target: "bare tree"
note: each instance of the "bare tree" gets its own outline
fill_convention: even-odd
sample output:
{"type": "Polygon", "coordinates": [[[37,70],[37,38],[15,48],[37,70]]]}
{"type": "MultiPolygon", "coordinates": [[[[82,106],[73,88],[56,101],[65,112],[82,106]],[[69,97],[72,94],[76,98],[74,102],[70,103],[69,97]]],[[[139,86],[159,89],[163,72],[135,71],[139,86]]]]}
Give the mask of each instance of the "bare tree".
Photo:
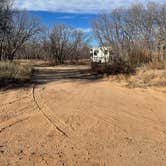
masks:
{"type": "Polygon", "coordinates": [[[66,59],[70,59],[72,62],[74,59],[78,59],[78,58],[80,54],[79,49],[88,41],[86,40],[84,35],[83,32],[74,29],[68,26],[61,24],[55,24],[53,29],[50,35],[50,39],[51,51],[50,59],[56,64],[58,63],[63,64],[66,59]]]}
{"type": "Polygon", "coordinates": [[[6,36],[11,34],[10,33],[10,32],[12,28],[12,15],[13,13],[11,9],[11,1],[7,0],[1,0],[0,3],[0,60],[1,60],[3,52],[3,48],[5,44],[6,36]]]}
{"type": "Polygon", "coordinates": [[[74,61],[79,59],[83,52],[85,53],[87,51],[88,41],[87,36],[82,32],[78,30],[74,29],[69,26],[61,24],[56,24],[50,34],[47,30],[43,29],[38,19],[31,17],[24,11],[20,11],[12,10],[12,5],[11,0],[1,0],[0,3],[0,60],[8,60],[12,61],[15,58],[37,58],[46,59],[50,61],[55,64],[59,63],[62,64],[67,60],[74,61]],[[82,50],[85,49],[86,51],[82,50]]]}
{"type": "Polygon", "coordinates": [[[111,12],[111,14],[107,14],[100,15],[97,19],[93,21],[92,26],[94,34],[100,45],[107,46],[112,46],[116,50],[118,50],[120,56],[127,59],[132,63],[138,64],[150,62],[157,60],[161,60],[165,58],[166,32],[166,3],[158,4],[150,2],[145,6],[140,3],[133,5],[127,9],[116,9],[111,12]],[[155,53],[156,48],[159,51],[158,55],[156,60],[155,53]]]}
{"type": "Polygon", "coordinates": [[[6,59],[13,60],[16,54],[17,50],[21,48],[26,42],[30,41],[33,37],[39,33],[40,33],[41,29],[41,28],[40,24],[38,20],[34,18],[30,18],[26,13],[21,11],[22,12],[16,11],[13,16],[12,27],[10,30],[9,34],[5,36],[5,42],[3,48],[3,58],[6,59]]]}

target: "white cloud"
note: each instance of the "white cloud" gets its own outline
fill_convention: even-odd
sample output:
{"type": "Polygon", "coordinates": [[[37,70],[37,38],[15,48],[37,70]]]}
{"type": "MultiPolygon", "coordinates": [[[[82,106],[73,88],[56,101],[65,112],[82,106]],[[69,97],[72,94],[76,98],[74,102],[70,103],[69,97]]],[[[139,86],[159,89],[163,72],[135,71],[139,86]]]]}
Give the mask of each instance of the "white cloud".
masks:
{"type": "Polygon", "coordinates": [[[57,19],[61,20],[62,18],[63,20],[74,19],[75,17],[76,16],[65,15],[64,16],[60,16],[55,19],[57,19]]]}
{"type": "MultiPolygon", "coordinates": [[[[139,2],[139,1],[141,2],[145,3],[148,1],[146,0],[138,0],[138,1],[132,0],[34,0],[15,0],[15,7],[21,9],[33,10],[48,11],[62,12],[77,13],[96,13],[101,12],[108,11],[113,8],[123,6],[123,7],[127,6],[132,3],[139,2]]],[[[158,2],[164,1],[165,0],[152,0],[158,2]]]]}
{"type": "Polygon", "coordinates": [[[79,30],[85,33],[89,33],[93,31],[92,30],[91,28],[76,28],[76,30],[79,30]]]}

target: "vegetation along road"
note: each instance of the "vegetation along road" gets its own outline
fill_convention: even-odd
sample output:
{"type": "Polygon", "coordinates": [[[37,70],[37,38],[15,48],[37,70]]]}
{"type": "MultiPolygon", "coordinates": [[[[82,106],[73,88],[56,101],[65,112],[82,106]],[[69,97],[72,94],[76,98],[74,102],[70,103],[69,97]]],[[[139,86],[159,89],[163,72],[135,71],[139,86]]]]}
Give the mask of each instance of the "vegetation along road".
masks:
{"type": "Polygon", "coordinates": [[[142,165],[147,166],[166,165],[166,94],[162,92],[151,89],[142,89],[140,88],[130,89],[119,83],[116,83],[108,79],[101,79],[89,73],[88,66],[69,66],[47,67],[42,65],[37,67],[38,72],[33,75],[34,84],[30,87],[18,88],[0,92],[0,165],[33,165],[80,166],[115,166],[119,165],[128,166],[138,166],[142,165]]]}

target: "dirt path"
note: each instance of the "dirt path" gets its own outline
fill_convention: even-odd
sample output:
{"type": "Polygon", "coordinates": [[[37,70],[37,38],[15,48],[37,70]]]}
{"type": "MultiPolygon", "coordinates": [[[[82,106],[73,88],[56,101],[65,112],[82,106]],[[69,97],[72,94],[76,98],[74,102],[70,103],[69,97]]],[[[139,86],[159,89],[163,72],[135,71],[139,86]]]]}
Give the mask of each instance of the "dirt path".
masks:
{"type": "Polygon", "coordinates": [[[41,66],[37,68],[39,70],[34,76],[35,84],[30,88],[22,88],[0,92],[0,165],[21,165],[43,166],[47,165],[64,166],[153,166],[166,166],[166,94],[150,89],[129,89],[108,80],[100,79],[96,79],[96,76],[89,74],[87,67],[79,66],[75,67],[71,66],[67,67],[63,66],[54,68],[41,66]]]}

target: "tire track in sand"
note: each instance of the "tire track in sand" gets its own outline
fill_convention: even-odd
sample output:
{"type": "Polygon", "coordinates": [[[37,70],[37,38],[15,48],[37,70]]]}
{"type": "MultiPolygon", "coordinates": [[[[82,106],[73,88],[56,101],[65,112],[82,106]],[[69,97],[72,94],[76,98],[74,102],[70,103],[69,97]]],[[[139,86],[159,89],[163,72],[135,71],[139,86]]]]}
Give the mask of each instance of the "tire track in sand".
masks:
{"type": "Polygon", "coordinates": [[[33,85],[32,96],[33,94],[33,99],[37,106],[40,113],[42,113],[42,114],[55,128],[62,134],[66,137],[69,137],[69,135],[60,127],[59,126],[55,121],[56,120],[54,120],[49,116],[50,112],[46,111],[46,109],[44,110],[41,108],[36,98],[35,93],[35,87],[37,86],[33,85]]]}

